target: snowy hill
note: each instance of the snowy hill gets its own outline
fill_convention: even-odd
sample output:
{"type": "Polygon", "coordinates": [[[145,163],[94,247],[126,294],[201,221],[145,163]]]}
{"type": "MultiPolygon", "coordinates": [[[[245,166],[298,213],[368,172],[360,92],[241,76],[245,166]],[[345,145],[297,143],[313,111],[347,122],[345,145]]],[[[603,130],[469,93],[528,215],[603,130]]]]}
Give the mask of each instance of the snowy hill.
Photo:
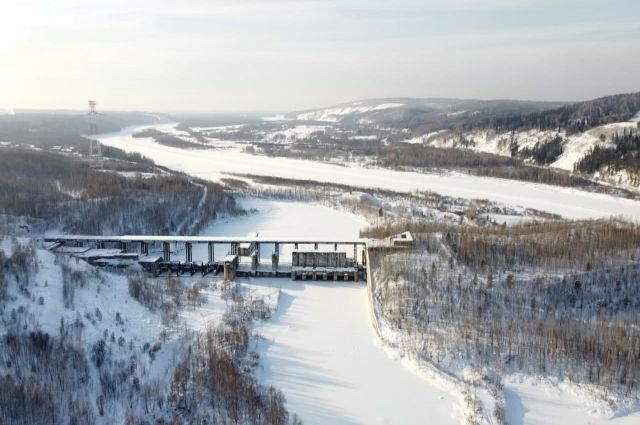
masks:
{"type": "MultiPolygon", "coordinates": [[[[564,129],[556,130],[547,130],[535,129],[499,132],[492,129],[486,129],[463,132],[448,130],[430,133],[405,140],[410,143],[422,143],[429,146],[444,148],[460,148],[506,156],[512,156],[520,152],[522,158],[533,163],[573,172],[580,160],[584,158],[595,148],[616,149],[613,140],[617,135],[637,133],[640,121],[637,113],[632,119],[598,126],[582,132],[570,134],[564,129]],[[528,154],[554,141],[559,140],[557,155],[551,157],[549,162],[538,162],[528,154]]],[[[604,167],[591,176],[597,179],[628,188],[638,187],[638,178],[634,174],[632,169],[615,169],[608,167],[604,167]]]]}
{"type": "Polygon", "coordinates": [[[432,133],[406,140],[412,143],[423,143],[436,147],[463,147],[477,151],[510,156],[510,145],[512,141],[517,142],[520,148],[532,148],[538,143],[542,143],[553,138],[558,135],[566,139],[562,153],[550,166],[572,171],[575,164],[582,157],[592,148],[596,146],[609,146],[608,140],[616,133],[621,133],[625,130],[635,130],[638,126],[638,117],[631,120],[599,126],[581,133],[574,134],[567,136],[566,131],[544,130],[523,130],[515,132],[497,132],[493,130],[480,130],[463,133],[465,139],[468,143],[464,147],[460,142],[460,135],[451,131],[432,133]]]}
{"type": "MultiPolygon", "coordinates": [[[[640,182],[637,175],[637,165],[633,159],[637,157],[637,142],[640,126],[640,92],[623,95],[616,95],[542,111],[478,120],[461,118],[461,122],[435,131],[430,127],[414,129],[414,135],[403,140],[409,143],[418,143],[440,148],[459,148],[500,155],[519,158],[537,165],[553,167],[570,171],[579,171],[606,182],[627,187],[637,187],[640,182]],[[594,159],[594,149],[600,154],[594,159]]],[[[464,112],[453,114],[464,116],[464,112]]]]}
{"type": "Polygon", "coordinates": [[[426,124],[452,124],[471,117],[475,120],[490,116],[538,111],[562,105],[561,103],[516,101],[508,100],[489,100],[491,101],[445,98],[384,98],[362,100],[336,105],[329,107],[293,112],[286,116],[290,119],[339,123],[350,123],[379,126],[400,127],[414,127],[426,124]]]}

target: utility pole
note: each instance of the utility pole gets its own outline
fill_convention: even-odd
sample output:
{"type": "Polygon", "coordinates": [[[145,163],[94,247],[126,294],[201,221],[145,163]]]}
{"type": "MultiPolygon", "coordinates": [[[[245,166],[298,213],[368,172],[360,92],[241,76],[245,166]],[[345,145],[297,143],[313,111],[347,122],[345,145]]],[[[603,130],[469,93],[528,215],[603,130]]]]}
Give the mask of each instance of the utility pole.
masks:
{"type": "Polygon", "coordinates": [[[94,100],[88,100],[89,112],[89,122],[90,150],[89,155],[91,159],[98,156],[101,156],[101,151],[99,143],[95,146],[94,145],[96,142],[94,137],[98,132],[96,121],[96,114],[97,116],[96,108],[97,102],[94,100]]]}

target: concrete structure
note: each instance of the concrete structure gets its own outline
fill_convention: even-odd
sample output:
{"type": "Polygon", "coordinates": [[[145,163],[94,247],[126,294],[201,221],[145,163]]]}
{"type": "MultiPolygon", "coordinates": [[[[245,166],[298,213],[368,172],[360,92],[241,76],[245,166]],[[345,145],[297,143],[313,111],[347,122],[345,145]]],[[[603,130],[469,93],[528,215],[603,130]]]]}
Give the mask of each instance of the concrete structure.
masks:
{"type": "Polygon", "coordinates": [[[289,276],[293,279],[357,280],[366,278],[366,250],[371,247],[380,248],[396,248],[412,246],[413,238],[406,232],[402,234],[381,240],[356,238],[346,239],[264,238],[255,233],[242,237],[206,236],[169,236],[135,235],[113,236],[69,235],[50,236],[43,239],[52,251],[74,256],[101,265],[116,265],[118,260],[137,261],[148,272],[153,274],[174,273],[178,276],[188,273],[192,275],[223,272],[226,280],[244,275],[259,276],[289,276]],[[266,244],[274,246],[270,266],[260,265],[260,247],[266,244]],[[215,260],[215,245],[229,245],[228,255],[217,261],[215,260]],[[290,263],[282,262],[281,249],[283,245],[294,246],[290,263]],[[207,244],[207,258],[194,258],[194,245],[207,244]],[[183,261],[171,255],[184,251],[183,261]],[[242,257],[249,257],[249,265],[242,261],[242,257]],[[349,246],[353,246],[353,256],[348,255],[350,250],[349,246]],[[339,246],[348,251],[338,251],[339,246]],[[299,246],[312,247],[304,249],[299,246]]]}
{"type": "Polygon", "coordinates": [[[239,259],[238,255],[231,254],[224,257],[223,261],[224,275],[224,280],[233,280],[235,279],[237,268],[238,270],[239,259]]]}
{"type": "Polygon", "coordinates": [[[346,267],[350,265],[347,261],[347,257],[346,252],[332,251],[319,251],[315,250],[311,251],[295,250],[292,253],[292,267],[346,267]]]}

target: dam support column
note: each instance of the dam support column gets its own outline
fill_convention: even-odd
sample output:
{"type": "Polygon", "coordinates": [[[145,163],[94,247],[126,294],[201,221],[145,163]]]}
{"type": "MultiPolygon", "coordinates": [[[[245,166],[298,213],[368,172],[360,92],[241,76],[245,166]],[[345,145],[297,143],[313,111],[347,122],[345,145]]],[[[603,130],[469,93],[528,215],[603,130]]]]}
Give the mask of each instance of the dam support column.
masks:
{"type": "Polygon", "coordinates": [[[168,242],[163,242],[163,259],[165,262],[169,262],[171,258],[170,245],[170,243],[168,242]]]}
{"type": "Polygon", "coordinates": [[[208,261],[210,264],[214,263],[214,253],[215,255],[214,248],[214,244],[213,242],[209,242],[208,245],[208,261]]]}
{"type": "Polygon", "coordinates": [[[191,263],[192,261],[192,243],[188,242],[186,242],[185,245],[185,260],[187,263],[191,263]]]}

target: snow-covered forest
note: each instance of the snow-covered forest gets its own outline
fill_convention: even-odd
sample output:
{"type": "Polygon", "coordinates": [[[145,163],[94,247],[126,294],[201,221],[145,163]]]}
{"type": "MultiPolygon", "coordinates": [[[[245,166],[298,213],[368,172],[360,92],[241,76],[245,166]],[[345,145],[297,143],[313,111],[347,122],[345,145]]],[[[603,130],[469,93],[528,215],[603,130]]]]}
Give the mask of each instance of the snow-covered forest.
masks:
{"type": "Polygon", "coordinates": [[[210,282],[185,282],[170,278],[150,281],[143,277],[126,277],[110,274],[37,248],[28,241],[3,239],[0,254],[0,317],[4,330],[0,347],[2,392],[0,396],[0,418],[4,424],[66,424],[121,423],[132,424],[195,423],[298,424],[295,416],[290,418],[280,390],[259,384],[249,373],[257,361],[249,351],[249,340],[253,321],[268,318],[273,307],[230,284],[223,287],[211,286],[210,282]],[[199,327],[200,322],[188,321],[185,315],[208,311],[214,306],[218,311],[199,327]]]}
{"type": "Polygon", "coordinates": [[[16,221],[23,220],[37,231],[59,229],[63,232],[81,234],[122,234],[127,233],[180,234],[197,232],[218,214],[238,214],[233,198],[225,195],[221,185],[162,170],[140,155],[128,155],[113,148],[105,148],[105,157],[97,167],[81,158],[69,155],[21,148],[3,149],[0,159],[0,213],[3,218],[0,222],[9,234],[17,227],[16,221]]]}
{"type": "MultiPolygon", "coordinates": [[[[370,257],[376,271],[374,299],[382,321],[399,335],[398,344],[411,355],[439,366],[463,379],[470,368],[489,386],[501,386],[501,376],[518,372],[555,377],[578,384],[588,384],[591,392],[623,407],[638,399],[640,342],[638,332],[639,269],[637,263],[640,232],[637,225],[616,220],[532,223],[509,226],[481,227],[435,223],[371,228],[365,234],[381,236],[409,227],[418,241],[416,249],[400,252],[378,252],[370,257]]],[[[505,417],[498,409],[494,414],[497,419],[505,417]]]]}

